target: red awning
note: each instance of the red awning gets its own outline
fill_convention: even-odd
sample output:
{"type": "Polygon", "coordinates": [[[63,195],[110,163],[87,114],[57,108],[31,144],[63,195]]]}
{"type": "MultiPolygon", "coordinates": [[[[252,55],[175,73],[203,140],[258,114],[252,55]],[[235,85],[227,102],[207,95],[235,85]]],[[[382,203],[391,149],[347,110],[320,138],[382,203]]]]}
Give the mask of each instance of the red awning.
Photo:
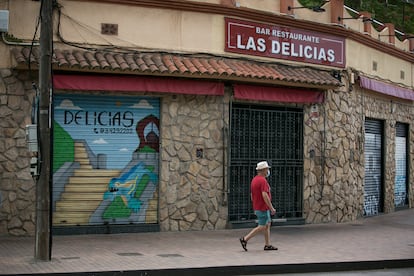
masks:
{"type": "Polygon", "coordinates": [[[400,87],[387,83],[377,80],[365,77],[366,76],[360,76],[360,84],[362,88],[364,88],[378,92],[384,94],[396,97],[403,99],[412,100],[414,100],[414,91],[411,89],[400,87]]]}
{"type": "Polygon", "coordinates": [[[182,94],[213,95],[224,95],[224,84],[219,82],[213,82],[193,80],[186,80],[150,77],[132,76],[115,76],[103,75],[99,76],[83,75],[53,75],[53,84],[55,89],[89,91],[123,91],[130,92],[134,91],[143,92],[158,92],[182,94]]]}
{"type": "Polygon", "coordinates": [[[234,95],[236,99],[256,100],[263,101],[287,102],[294,103],[322,103],[324,100],[324,96],[323,92],[319,91],[302,89],[289,88],[271,87],[264,86],[244,85],[240,85],[236,84],[234,87],[234,95]]]}

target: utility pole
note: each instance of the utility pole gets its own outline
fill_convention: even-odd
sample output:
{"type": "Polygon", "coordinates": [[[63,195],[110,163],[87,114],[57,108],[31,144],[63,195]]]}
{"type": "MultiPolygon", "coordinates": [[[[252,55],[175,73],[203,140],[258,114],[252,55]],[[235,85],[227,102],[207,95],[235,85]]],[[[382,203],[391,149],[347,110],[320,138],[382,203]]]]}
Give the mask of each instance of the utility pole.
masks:
{"type": "Polygon", "coordinates": [[[52,15],[53,11],[52,6],[52,0],[41,0],[41,18],[40,47],[39,74],[39,87],[40,93],[38,126],[40,169],[40,174],[36,186],[36,223],[35,260],[47,261],[51,261],[51,210],[50,206],[51,184],[50,168],[51,166],[50,158],[51,144],[51,125],[52,125],[50,104],[51,94],[51,67],[53,28],[52,15]]]}

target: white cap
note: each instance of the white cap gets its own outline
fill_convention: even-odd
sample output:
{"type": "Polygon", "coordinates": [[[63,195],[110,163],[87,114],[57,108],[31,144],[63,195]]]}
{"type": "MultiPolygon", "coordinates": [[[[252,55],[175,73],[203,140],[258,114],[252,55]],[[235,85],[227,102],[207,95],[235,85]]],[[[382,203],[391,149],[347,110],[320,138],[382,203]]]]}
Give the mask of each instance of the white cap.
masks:
{"type": "Polygon", "coordinates": [[[258,163],[257,164],[256,170],[261,170],[267,168],[272,168],[268,165],[267,161],[262,161],[258,163]]]}

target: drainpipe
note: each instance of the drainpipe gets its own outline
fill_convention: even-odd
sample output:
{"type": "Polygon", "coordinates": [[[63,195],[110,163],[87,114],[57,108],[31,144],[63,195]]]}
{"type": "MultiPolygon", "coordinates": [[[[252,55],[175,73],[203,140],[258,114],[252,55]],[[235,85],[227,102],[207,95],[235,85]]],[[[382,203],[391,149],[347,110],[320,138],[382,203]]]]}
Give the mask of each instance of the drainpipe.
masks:
{"type": "MultiPolygon", "coordinates": [[[[320,200],[322,200],[323,196],[323,192],[325,181],[325,171],[326,155],[326,123],[327,120],[326,115],[326,106],[325,104],[321,107],[323,107],[323,116],[324,120],[323,125],[323,131],[321,131],[321,183],[320,200]]],[[[326,93],[328,92],[324,91],[324,99],[328,98],[327,97],[326,93]]]]}
{"type": "MultiPolygon", "coordinates": [[[[227,204],[227,193],[228,195],[227,186],[227,182],[228,184],[226,168],[228,168],[227,161],[228,163],[227,152],[228,147],[227,143],[228,133],[228,128],[224,126],[223,126],[222,130],[223,142],[223,167],[222,165],[223,171],[222,170],[223,175],[223,179],[222,194],[222,206],[226,206],[227,204]]],[[[224,107],[223,110],[224,112],[224,107]]]]}
{"type": "MultiPolygon", "coordinates": [[[[232,96],[230,96],[229,105],[229,127],[223,127],[223,188],[223,199],[222,204],[223,206],[227,205],[227,199],[230,192],[228,183],[230,183],[230,175],[228,171],[230,167],[230,156],[231,152],[229,134],[229,128],[231,128],[232,105],[232,96]]],[[[223,104],[223,117],[224,115],[224,102],[223,104]]],[[[223,118],[223,123],[224,121],[224,116],[223,118]]]]}

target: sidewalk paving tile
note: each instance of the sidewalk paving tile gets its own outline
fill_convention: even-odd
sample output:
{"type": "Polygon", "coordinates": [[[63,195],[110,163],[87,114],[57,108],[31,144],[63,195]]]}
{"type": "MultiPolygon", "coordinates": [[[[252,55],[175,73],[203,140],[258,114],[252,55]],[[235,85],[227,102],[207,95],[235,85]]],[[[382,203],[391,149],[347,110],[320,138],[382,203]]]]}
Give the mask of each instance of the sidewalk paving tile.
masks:
{"type": "Polygon", "coordinates": [[[345,265],[352,266],[359,264],[372,265],[375,269],[380,265],[414,267],[414,208],[362,219],[349,223],[300,225],[272,227],[271,239],[274,245],[278,247],[278,251],[263,251],[264,240],[261,234],[249,241],[247,253],[242,248],[238,239],[251,229],[237,229],[206,231],[133,233],[123,234],[54,236],[52,243],[52,261],[34,261],[34,251],[35,241],[34,237],[14,237],[6,236],[0,237],[0,275],[29,275],[65,273],[71,275],[93,272],[104,275],[124,275],[143,272],[135,275],[149,275],[169,271],[168,275],[173,275],[173,270],[178,275],[191,275],[196,268],[198,274],[221,275],[236,275],[249,274],[256,270],[280,271],[282,268],[295,271],[310,269],[335,269],[346,269],[345,265]]]}

